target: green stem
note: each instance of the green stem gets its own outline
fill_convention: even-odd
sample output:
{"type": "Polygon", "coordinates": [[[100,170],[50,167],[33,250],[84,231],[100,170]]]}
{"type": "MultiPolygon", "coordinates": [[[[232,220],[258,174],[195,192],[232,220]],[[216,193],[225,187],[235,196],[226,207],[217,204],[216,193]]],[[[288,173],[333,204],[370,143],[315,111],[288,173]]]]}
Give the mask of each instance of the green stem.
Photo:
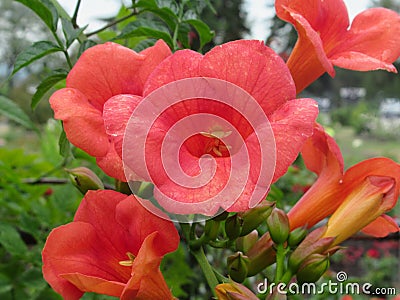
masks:
{"type": "Polygon", "coordinates": [[[215,289],[219,282],[217,279],[216,275],[213,270],[206,257],[204,251],[202,247],[199,248],[199,249],[195,251],[191,251],[192,254],[195,258],[198,263],[204,274],[208,284],[214,296],[215,296],[215,289]]]}
{"type": "Polygon", "coordinates": [[[283,275],[284,270],[285,254],[286,252],[283,244],[277,244],[276,247],[276,269],[275,278],[274,282],[277,284],[282,281],[281,280],[283,275]]]}
{"type": "Polygon", "coordinates": [[[180,24],[182,20],[184,9],[184,3],[182,3],[179,5],[178,20],[178,21],[175,27],[173,35],[173,40],[172,38],[174,50],[178,50],[179,48],[177,43],[178,35],[180,24]]]}
{"type": "Polygon", "coordinates": [[[86,37],[89,37],[98,33],[119,23],[124,21],[136,15],[137,13],[138,12],[134,11],[132,13],[126,16],[109,23],[102,27],[92,32],[86,34],[86,37]]]}
{"type": "Polygon", "coordinates": [[[78,28],[79,26],[77,24],[77,19],[79,8],[80,8],[81,0],[78,0],[76,4],[75,8],[71,21],[74,28],[78,28]]]}
{"type": "Polygon", "coordinates": [[[288,284],[291,279],[293,276],[293,275],[290,269],[288,269],[282,277],[281,280],[281,282],[288,284]]]}

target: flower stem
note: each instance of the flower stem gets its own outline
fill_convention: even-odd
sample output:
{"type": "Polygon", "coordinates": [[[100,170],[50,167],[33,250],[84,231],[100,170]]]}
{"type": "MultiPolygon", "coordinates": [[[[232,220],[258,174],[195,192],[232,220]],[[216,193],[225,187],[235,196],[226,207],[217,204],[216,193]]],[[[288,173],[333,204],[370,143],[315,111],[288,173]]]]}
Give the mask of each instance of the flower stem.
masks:
{"type": "Polygon", "coordinates": [[[200,249],[193,251],[192,249],[191,253],[195,258],[198,263],[204,274],[208,284],[214,296],[215,296],[215,288],[219,283],[215,274],[205,255],[203,248],[203,247],[198,248],[200,249]]]}
{"type": "Polygon", "coordinates": [[[285,256],[286,252],[283,243],[281,243],[276,245],[276,268],[275,279],[274,281],[277,285],[281,280],[284,272],[284,268],[285,256]]]}

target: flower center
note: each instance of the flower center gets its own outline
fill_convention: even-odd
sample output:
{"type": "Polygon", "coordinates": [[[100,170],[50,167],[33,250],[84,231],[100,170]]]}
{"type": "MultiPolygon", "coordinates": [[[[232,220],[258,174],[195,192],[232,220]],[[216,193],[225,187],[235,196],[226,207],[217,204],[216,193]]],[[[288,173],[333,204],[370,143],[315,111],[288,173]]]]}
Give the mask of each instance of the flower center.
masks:
{"type": "Polygon", "coordinates": [[[134,256],[131,252],[127,252],[126,255],[128,256],[129,260],[127,260],[119,261],[119,264],[123,266],[128,266],[128,267],[132,266],[135,258],[135,254],[134,256]]]}
{"type": "Polygon", "coordinates": [[[221,139],[230,136],[232,132],[233,131],[214,130],[216,131],[208,132],[200,132],[200,134],[210,139],[210,141],[206,144],[204,152],[207,153],[214,154],[219,157],[225,156],[229,156],[229,151],[227,151],[231,148],[229,145],[225,145],[225,144],[221,139]]]}

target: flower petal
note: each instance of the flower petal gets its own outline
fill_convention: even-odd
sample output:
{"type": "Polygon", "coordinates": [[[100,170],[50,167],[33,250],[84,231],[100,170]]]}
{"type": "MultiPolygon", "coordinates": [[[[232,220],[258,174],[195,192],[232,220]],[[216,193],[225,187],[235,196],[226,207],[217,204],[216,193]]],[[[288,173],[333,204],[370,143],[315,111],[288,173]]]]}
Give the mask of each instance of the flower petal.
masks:
{"type": "Polygon", "coordinates": [[[103,123],[103,119],[100,111],[94,108],[88,101],[84,94],[75,89],[66,88],[58,91],[53,94],[50,99],[50,104],[55,113],[54,117],[57,119],[62,120],[67,137],[76,147],[80,148],[89,154],[96,157],[105,155],[110,147],[109,143],[109,139],[105,131],[103,123]]]}
{"type": "Polygon", "coordinates": [[[111,281],[106,280],[101,278],[90,276],[78,273],[67,273],[65,274],[61,274],[60,277],[66,279],[75,286],[82,292],[90,292],[117,297],[119,297],[125,287],[125,284],[119,282],[111,281]]]}
{"type": "Polygon", "coordinates": [[[329,56],[335,65],[348,69],[364,71],[379,69],[385,69],[392,72],[396,72],[395,68],[392,64],[400,55],[400,36],[397,34],[400,30],[400,15],[391,10],[383,8],[373,8],[364,11],[355,17],[353,21],[350,29],[343,38],[340,44],[333,51],[329,56]]]}
{"type": "Polygon", "coordinates": [[[123,292],[120,299],[125,300],[136,299],[140,300],[155,299],[174,299],[167,285],[159,268],[162,259],[157,250],[157,243],[156,243],[158,232],[154,232],[145,238],[137,256],[134,261],[132,267],[132,275],[123,292]]]}
{"type": "Polygon", "coordinates": [[[268,116],[279,107],[287,101],[295,98],[295,91],[292,78],[283,60],[272,50],[264,45],[263,41],[249,40],[240,40],[229,42],[214,48],[205,55],[200,65],[201,75],[204,76],[225,80],[237,85],[245,90],[254,97],[261,106],[266,114],[268,116]]]}
{"type": "Polygon", "coordinates": [[[365,227],[362,230],[363,233],[379,238],[385,237],[391,233],[394,233],[399,231],[399,227],[395,220],[394,219],[387,215],[382,215],[365,227]]]}
{"type": "Polygon", "coordinates": [[[129,271],[122,269],[118,262],[125,259],[124,256],[116,257],[119,254],[110,250],[109,244],[104,244],[104,237],[101,237],[94,227],[90,224],[82,222],[73,222],[54,229],[50,234],[47,240],[42,253],[43,263],[43,274],[45,279],[52,287],[55,291],[59,293],[66,299],[79,299],[83,293],[76,287],[60,275],[71,273],[79,273],[109,281],[126,282],[130,276],[129,271]]]}
{"type": "Polygon", "coordinates": [[[271,125],[274,133],[277,152],[277,159],[273,183],[284,174],[286,173],[287,169],[297,157],[304,143],[312,134],[315,120],[318,114],[318,106],[314,100],[310,99],[295,99],[288,102],[278,109],[270,118],[271,125]]]}
{"type": "Polygon", "coordinates": [[[343,174],[343,158],[339,148],[334,139],[325,132],[322,126],[316,123],[314,129],[313,135],[307,140],[302,149],[301,154],[308,169],[318,174],[318,179],[302,197],[291,209],[288,213],[291,229],[297,228],[305,225],[309,228],[313,226],[320,221],[334,212],[344,200],[344,197],[335,196],[342,189],[340,184],[343,174]]]}
{"type": "Polygon", "coordinates": [[[103,104],[110,98],[115,95],[122,94],[128,94],[141,95],[143,91],[143,87],[147,78],[157,65],[164,59],[172,53],[165,42],[159,40],[155,45],[139,53],[137,53],[121,45],[109,42],[104,44],[95,46],[84,52],[67,77],[67,87],[75,88],[85,94],[91,104],[98,109],[102,110],[103,104]]]}

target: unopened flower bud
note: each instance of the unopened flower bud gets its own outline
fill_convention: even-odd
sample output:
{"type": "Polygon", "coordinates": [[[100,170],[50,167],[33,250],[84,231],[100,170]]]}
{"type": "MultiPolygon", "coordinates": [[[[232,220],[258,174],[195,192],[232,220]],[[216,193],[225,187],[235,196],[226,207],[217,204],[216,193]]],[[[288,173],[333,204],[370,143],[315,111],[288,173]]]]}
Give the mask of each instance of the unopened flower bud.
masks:
{"type": "Polygon", "coordinates": [[[215,221],[223,221],[227,219],[229,215],[229,212],[225,211],[222,211],[224,212],[218,214],[212,218],[215,221]]]}
{"type": "Polygon", "coordinates": [[[227,258],[227,263],[229,275],[233,280],[240,283],[243,282],[246,278],[248,273],[248,269],[247,264],[248,266],[249,261],[248,257],[242,254],[244,253],[241,252],[237,252],[227,258]]]}
{"type": "Polygon", "coordinates": [[[299,227],[290,232],[288,240],[288,243],[289,247],[293,248],[295,247],[303,241],[307,234],[307,232],[308,232],[306,227],[299,227]]]}
{"type": "Polygon", "coordinates": [[[204,233],[207,237],[208,240],[215,240],[217,237],[219,233],[220,226],[220,222],[217,222],[212,219],[206,221],[204,229],[204,233]]]}
{"type": "Polygon", "coordinates": [[[323,235],[326,229],[325,227],[321,227],[309,233],[306,237],[293,252],[289,257],[288,262],[288,267],[291,269],[292,273],[296,273],[302,263],[312,254],[319,253],[319,254],[323,253],[327,251],[334,240],[334,238],[322,238],[323,235]]]}
{"type": "Polygon", "coordinates": [[[238,250],[243,252],[245,253],[257,242],[258,238],[258,234],[257,230],[254,230],[248,234],[244,236],[239,237],[236,241],[236,246],[238,250]]]}
{"type": "Polygon", "coordinates": [[[242,213],[239,213],[239,215],[243,220],[243,222],[241,234],[242,236],[246,235],[256,228],[269,217],[272,211],[275,206],[275,202],[264,201],[259,204],[253,208],[250,209],[242,213]]]}
{"type": "Polygon", "coordinates": [[[89,190],[93,190],[104,189],[104,186],[102,182],[95,173],[91,170],[85,167],[76,167],[78,168],[70,169],[65,169],[69,174],[71,180],[73,184],[74,185],[78,188],[81,193],[85,194],[89,190]]]}
{"type": "Polygon", "coordinates": [[[267,223],[269,230],[271,238],[276,244],[281,244],[285,242],[288,238],[290,230],[289,221],[287,216],[285,212],[282,210],[275,208],[271,213],[267,220],[267,223]]]}
{"type": "Polygon", "coordinates": [[[309,282],[309,283],[318,281],[321,276],[325,273],[329,266],[329,259],[327,255],[316,254],[312,254],[302,263],[296,275],[297,280],[300,284],[302,283],[309,282]]]}
{"type": "Polygon", "coordinates": [[[258,300],[258,297],[250,290],[248,288],[241,284],[232,281],[232,282],[225,283],[217,285],[215,289],[217,297],[218,300],[258,300]]]}
{"type": "Polygon", "coordinates": [[[229,239],[233,240],[240,236],[241,230],[242,225],[243,221],[236,213],[235,215],[231,216],[226,219],[225,226],[225,231],[229,239]]]}

